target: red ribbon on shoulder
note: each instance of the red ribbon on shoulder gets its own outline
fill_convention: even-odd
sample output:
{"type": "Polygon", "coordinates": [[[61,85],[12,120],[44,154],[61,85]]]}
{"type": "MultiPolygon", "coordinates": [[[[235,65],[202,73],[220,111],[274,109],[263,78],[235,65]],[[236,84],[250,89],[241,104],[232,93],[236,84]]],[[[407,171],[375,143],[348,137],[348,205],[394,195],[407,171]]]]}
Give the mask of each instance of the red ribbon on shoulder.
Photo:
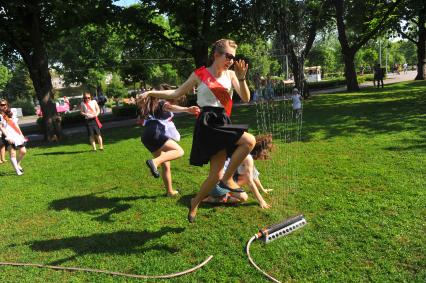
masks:
{"type": "Polygon", "coordinates": [[[227,115],[230,116],[231,114],[233,102],[231,97],[228,91],[223,85],[219,83],[213,75],[207,70],[205,66],[200,67],[200,68],[195,70],[194,72],[204,84],[208,87],[223,106],[227,115]]]}
{"type": "MultiPolygon", "coordinates": [[[[88,110],[94,113],[96,113],[90,106],[88,102],[84,102],[84,103],[88,110]]],[[[100,129],[102,128],[102,125],[97,115],[95,118],[95,120],[97,124],[100,129]]]]}
{"type": "Polygon", "coordinates": [[[3,116],[9,126],[17,133],[22,136],[23,136],[23,134],[20,129],[14,122],[12,119],[5,115],[3,116]]]}

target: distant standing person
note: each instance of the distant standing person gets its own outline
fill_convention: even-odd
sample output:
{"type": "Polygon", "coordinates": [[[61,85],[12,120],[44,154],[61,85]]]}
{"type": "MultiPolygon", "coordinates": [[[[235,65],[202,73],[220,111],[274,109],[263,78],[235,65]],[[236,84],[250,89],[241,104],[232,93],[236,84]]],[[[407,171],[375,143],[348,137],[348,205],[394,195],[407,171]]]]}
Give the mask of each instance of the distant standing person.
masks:
{"type": "Polygon", "coordinates": [[[403,68],[404,74],[407,74],[408,69],[408,65],[406,62],[403,64],[403,68]]]}
{"type": "Polygon", "coordinates": [[[97,102],[98,104],[100,109],[100,113],[101,115],[105,114],[106,110],[106,108],[105,106],[107,102],[107,98],[100,89],[99,91],[98,89],[97,102]]]}
{"type": "Polygon", "coordinates": [[[376,83],[377,81],[377,88],[379,88],[381,83],[383,89],[384,85],[383,81],[384,75],[384,74],[383,70],[380,65],[381,64],[377,64],[374,69],[374,86],[376,86],[375,82],[376,83]]]}
{"type": "Polygon", "coordinates": [[[84,93],[83,100],[80,105],[80,113],[85,117],[86,121],[86,126],[88,134],[93,151],[96,151],[96,141],[98,142],[100,150],[104,150],[103,142],[102,138],[101,133],[102,124],[100,122],[98,117],[100,113],[100,109],[98,104],[94,99],[93,101],[90,93],[84,93]]]}
{"type": "Polygon", "coordinates": [[[292,97],[291,95],[293,110],[293,114],[295,114],[295,119],[299,118],[302,113],[302,103],[301,101],[302,97],[300,94],[298,89],[296,88],[294,88],[292,92],[292,97]]]}
{"type": "Polygon", "coordinates": [[[10,108],[9,103],[4,99],[0,99],[0,131],[2,134],[2,144],[4,144],[6,149],[9,149],[11,163],[16,172],[17,175],[23,175],[24,170],[21,166],[21,162],[24,157],[26,153],[26,139],[23,134],[17,122],[17,118],[13,114],[10,108]]]}

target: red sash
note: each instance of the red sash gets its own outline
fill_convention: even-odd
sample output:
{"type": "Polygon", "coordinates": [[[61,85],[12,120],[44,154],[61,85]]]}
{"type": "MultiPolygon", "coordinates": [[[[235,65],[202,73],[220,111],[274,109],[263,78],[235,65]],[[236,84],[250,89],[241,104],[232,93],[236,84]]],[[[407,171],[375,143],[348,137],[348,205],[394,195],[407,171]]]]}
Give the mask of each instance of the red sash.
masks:
{"type": "Polygon", "coordinates": [[[3,116],[7,123],[11,128],[15,130],[15,132],[22,136],[23,136],[23,134],[20,129],[13,121],[13,120],[5,115],[3,116]]]}
{"type": "Polygon", "coordinates": [[[231,114],[233,102],[231,97],[228,91],[223,85],[219,83],[213,75],[203,66],[196,70],[194,72],[205,85],[211,90],[214,95],[224,107],[226,113],[229,117],[231,114]]]}
{"type": "MultiPolygon", "coordinates": [[[[88,102],[84,102],[85,105],[88,110],[94,113],[96,113],[90,106],[88,102]]],[[[96,115],[95,120],[97,124],[100,129],[102,128],[102,125],[99,120],[98,115],[97,117],[96,115]]]]}

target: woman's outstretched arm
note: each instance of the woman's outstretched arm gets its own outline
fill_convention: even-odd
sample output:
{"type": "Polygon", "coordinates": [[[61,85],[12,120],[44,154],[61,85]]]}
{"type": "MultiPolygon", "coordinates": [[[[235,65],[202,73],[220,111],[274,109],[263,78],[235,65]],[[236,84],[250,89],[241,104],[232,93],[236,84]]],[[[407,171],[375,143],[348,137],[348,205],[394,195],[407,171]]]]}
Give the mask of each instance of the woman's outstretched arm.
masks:
{"type": "Polygon", "coordinates": [[[175,90],[154,90],[145,92],[143,95],[147,95],[163,99],[176,99],[183,95],[184,95],[191,91],[194,85],[195,86],[198,82],[198,77],[194,74],[196,73],[192,73],[190,77],[178,88],[175,90]]]}

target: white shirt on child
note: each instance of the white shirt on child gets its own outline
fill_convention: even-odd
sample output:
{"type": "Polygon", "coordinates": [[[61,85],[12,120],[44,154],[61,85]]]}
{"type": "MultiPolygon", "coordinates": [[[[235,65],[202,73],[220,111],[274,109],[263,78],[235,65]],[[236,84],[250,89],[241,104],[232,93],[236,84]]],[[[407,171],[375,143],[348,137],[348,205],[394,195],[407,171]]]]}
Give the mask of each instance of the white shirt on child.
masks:
{"type": "Polygon", "coordinates": [[[296,110],[301,109],[302,107],[301,99],[301,95],[299,94],[294,94],[296,95],[292,95],[293,109],[296,110]]]}
{"type": "MultiPolygon", "coordinates": [[[[243,163],[237,168],[237,172],[240,176],[241,175],[245,174],[246,170],[244,160],[243,163]]],[[[256,180],[259,176],[260,174],[254,165],[253,166],[253,173],[252,171],[253,180],[256,180]]],[[[224,165],[224,171],[225,173],[228,167],[230,162],[230,158],[227,158],[224,165]]],[[[252,158],[251,154],[249,154],[247,158],[252,158]]]]}

